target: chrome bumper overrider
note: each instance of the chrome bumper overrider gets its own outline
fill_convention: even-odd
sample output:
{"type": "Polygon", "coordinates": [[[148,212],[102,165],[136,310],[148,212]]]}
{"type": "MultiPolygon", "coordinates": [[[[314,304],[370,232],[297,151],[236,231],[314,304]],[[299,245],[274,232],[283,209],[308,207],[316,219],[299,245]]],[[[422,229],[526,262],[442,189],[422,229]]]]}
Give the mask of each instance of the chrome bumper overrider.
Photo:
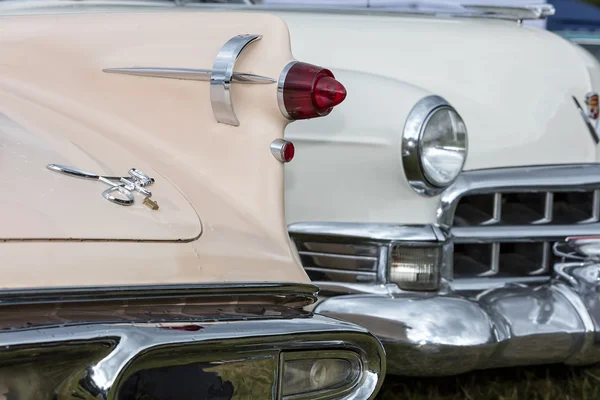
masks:
{"type": "Polygon", "coordinates": [[[367,328],[381,340],[386,348],[388,373],[425,376],[452,375],[476,369],[549,363],[565,363],[571,365],[585,365],[600,362],[600,264],[582,262],[556,265],[557,278],[548,283],[533,287],[522,285],[508,285],[478,293],[429,294],[425,293],[375,294],[353,294],[321,299],[314,312],[351,321],[367,328]]]}

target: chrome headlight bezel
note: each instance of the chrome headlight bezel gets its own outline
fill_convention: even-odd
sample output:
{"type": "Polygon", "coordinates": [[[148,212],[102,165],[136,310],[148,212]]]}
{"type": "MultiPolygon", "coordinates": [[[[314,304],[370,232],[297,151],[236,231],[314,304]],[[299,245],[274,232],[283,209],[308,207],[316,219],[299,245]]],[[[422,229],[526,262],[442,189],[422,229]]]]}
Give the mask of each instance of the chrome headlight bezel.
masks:
{"type": "Polygon", "coordinates": [[[460,170],[453,179],[443,186],[437,185],[427,178],[427,174],[423,166],[422,141],[428,123],[434,114],[443,109],[448,109],[452,111],[464,122],[457,111],[446,100],[439,96],[433,95],[420,99],[410,112],[408,116],[404,127],[402,141],[402,162],[405,175],[410,185],[414,191],[421,195],[432,196],[440,194],[458,178],[466,160],[468,151],[468,137],[465,133],[465,155],[460,170]]]}

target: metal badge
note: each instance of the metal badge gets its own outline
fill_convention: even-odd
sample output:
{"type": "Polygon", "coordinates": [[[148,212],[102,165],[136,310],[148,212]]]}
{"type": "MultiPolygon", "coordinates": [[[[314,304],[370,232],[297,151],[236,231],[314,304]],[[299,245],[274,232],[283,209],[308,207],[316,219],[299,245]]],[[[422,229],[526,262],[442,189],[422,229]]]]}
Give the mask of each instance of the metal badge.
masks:
{"type": "Polygon", "coordinates": [[[588,117],[593,120],[597,120],[599,116],[600,112],[599,111],[599,97],[597,93],[595,92],[591,92],[586,95],[585,100],[586,104],[588,108],[588,117]]]}
{"type": "Polygon", "coordinates": [[[174,79],[210,81],[210,95],[214,116],[219,123],[238,126],[239,122],[234,110],[231,98],[230,87],[232,83],[249,84],[271,84],[277,82],[274,79],[258,75],[234,72],[235,64],[241,53],[248,45],[262,38],[262,35],[251,35],[247,34],[236,36],[226,42],[217,55],[212,70],[200,69],[165,68],[146,67],[134,68],[109,68],[103,69],[104,72],[149,77],[174,79]]]}
{"type": "Polygon", "coordinates": [[[154,184],[155,180],[144,173],[134,168],[130,169],[128,177],[116,177],[102,176],[71,167],[57,164],[48,164],[47,168],[55,172],[74,177],[83,179],[99,181],[111,186],[101,194],[105,199],[113,203],[124,206],[134,205],[135,199],[133,192],[137,192],[144,196],[143,204],[152,210],[158,210],[159,207],[157,202],[151,199],[152,193],[144,187],[154,184]],[[115,197],[118,192],[122,197],[115,197]]]}
{"type": "Polygon", "coordinates": [[[596,144],[600,143],[600,137],[597,131],[598,126],[597,122],[598,114],[598,95],[594,93],[589,93],[586,97],[586,102],[588,105],[588,112],[586,113],[575,96],[571,96],[575,104],[589,131],[592,138],[596,144]],[[594,103],[593,97],[595,96],[595,111],[596,119],[591,118],[591,113],[592,115],[590,104],[594,103]],[[590,99],[588,104],[588,98],[590,99]]]}

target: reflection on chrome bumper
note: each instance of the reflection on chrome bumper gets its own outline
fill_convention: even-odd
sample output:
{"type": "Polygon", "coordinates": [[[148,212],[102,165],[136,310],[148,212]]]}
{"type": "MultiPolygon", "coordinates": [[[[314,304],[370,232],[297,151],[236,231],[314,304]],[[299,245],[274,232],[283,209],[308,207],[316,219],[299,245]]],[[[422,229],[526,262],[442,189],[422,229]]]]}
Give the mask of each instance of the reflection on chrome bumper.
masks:
{"type": "Polygon", "coordinates": [[[317,393],[328,398],[364,400],[373,398],[381,385],[385,371],[385,354],[380,342],[364,329],[353,324],[307,313],[299,307],[312,302],[315,286],[299,284],[248,284],[237,284],[108,288],[91,288],[0,291],[0,398],[39,399],[105,399],[170,398],[226,399],[234,398],[287,399],[314,398],[317,393]],[[331,361],[347,365],[348,375],[328,376],[333,384],[323,387],[309,373],[315,365],[332,365],[331,361]],[[310,383],[298,386],[297,381],[310,383]]]}
{"type": "Polygon", "coordinates": [[[366,327],[382,341],[386,347],[388,372],[394,374],[426,376],[452,375],[476,369],[561,362],[572,365],[585,365],[600,362],[600,265],[593,263],[556,264],[555,269],[561,278],[546,284],[533,287],[522,285],[509,285],[479,293],[475,296],[457,293],[447,294],[407,293],[393,294],[355,294],[333,297],[320,301],[314,312],[351,321],[366,327]]]}

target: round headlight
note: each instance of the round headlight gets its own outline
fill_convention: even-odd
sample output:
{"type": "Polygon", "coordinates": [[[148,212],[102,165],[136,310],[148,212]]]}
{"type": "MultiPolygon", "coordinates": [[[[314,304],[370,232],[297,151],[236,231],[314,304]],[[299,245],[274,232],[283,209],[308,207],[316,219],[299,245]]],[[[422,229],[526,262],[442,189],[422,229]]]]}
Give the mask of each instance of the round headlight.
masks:
{"type": "Polygon", "coordinates": [[[402,149],[403,164],[406,176],[413,189],[418,193],[428,195],[435,195],[447,188],[459,175],[465,162],[467,154],[467,132],[464,122],[457,112],[442,98],[438,96],[428,96],[419,101],[409,115],[404,130],[402,149]]]}

